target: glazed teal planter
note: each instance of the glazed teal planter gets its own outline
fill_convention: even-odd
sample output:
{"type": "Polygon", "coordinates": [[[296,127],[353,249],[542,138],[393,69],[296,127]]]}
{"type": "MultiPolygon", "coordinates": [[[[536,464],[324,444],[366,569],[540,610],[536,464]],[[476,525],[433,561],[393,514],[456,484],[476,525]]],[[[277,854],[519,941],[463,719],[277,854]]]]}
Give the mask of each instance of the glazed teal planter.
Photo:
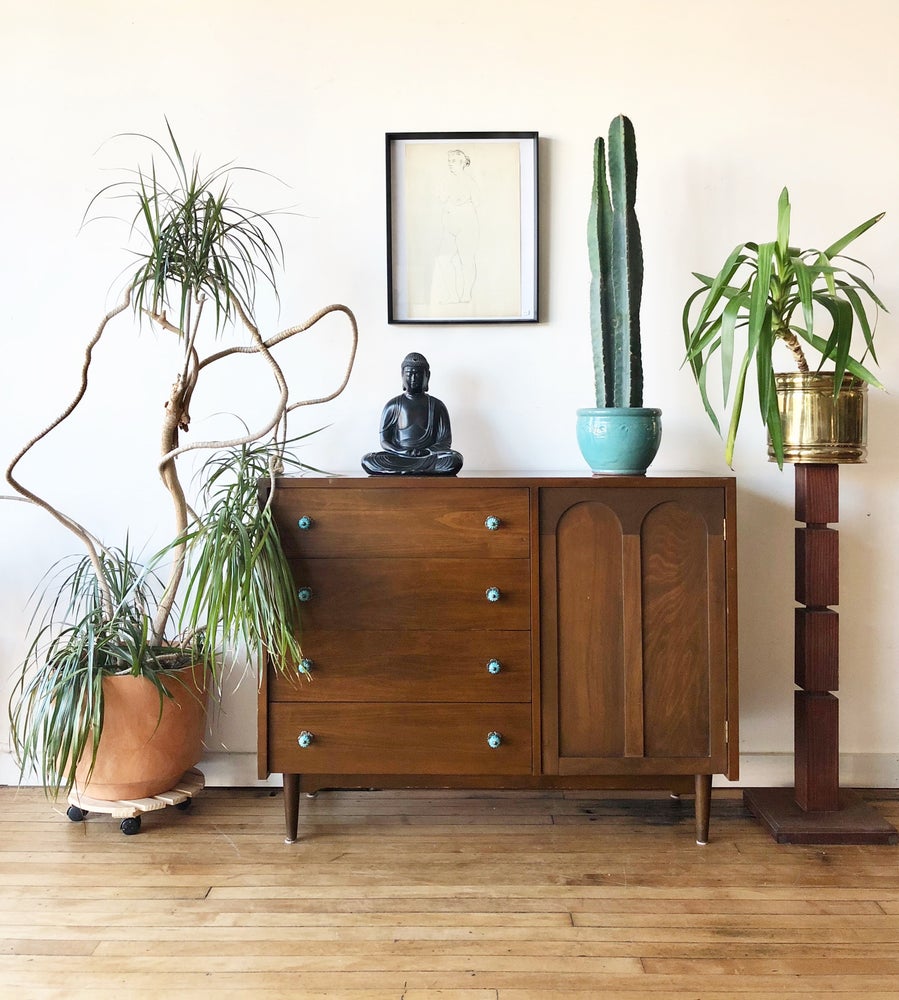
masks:
{"type": "Polygon", "coordinates": [[[646,407],[624,407],[620,408],[582,408],[577,411],[577,439],[581,452],[594,474],[613,475],[643,475],[655,457],[661,441],[661,409],[646,407]]]}

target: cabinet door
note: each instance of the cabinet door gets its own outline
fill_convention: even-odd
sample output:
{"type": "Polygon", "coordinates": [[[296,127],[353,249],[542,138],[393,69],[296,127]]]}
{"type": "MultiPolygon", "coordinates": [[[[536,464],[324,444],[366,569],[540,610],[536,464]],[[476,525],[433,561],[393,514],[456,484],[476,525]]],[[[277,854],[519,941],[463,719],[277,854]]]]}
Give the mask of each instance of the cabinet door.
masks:
{"type": "Polygon", "coordinates": [[[727,607],[725,557],[725,490],[716,488],[600,488],[546,490],[541,502],[541,582],[544,688],[544,769],[561,774],[662,774],[727,772],[727,607]]]}

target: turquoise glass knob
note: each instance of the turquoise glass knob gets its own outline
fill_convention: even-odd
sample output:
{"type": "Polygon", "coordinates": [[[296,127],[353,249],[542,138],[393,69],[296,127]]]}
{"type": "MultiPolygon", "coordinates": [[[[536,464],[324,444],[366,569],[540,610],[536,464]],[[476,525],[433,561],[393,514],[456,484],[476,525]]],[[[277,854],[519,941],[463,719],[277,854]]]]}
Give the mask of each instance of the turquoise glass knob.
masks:
{"type": "Polygon", "coordinates": [[[313,661],[308,658],[302,658],[298,665],[298,672],[301,674],[310,674],[313,667],[313,661]]]}
{"type": "Polygon", "coordinates": [[[298,745],[302,748],[307,748],[314,742],[314,734],[305,730],[299,734],[297,741],[298,745]]]}
{"type": "Polygon", "coordinates": [[[502,735],[496,732],[490,732],[487,737],[487,742],[491,749],[496,749],[500,747],[502,743],[502,735]]]}
{"type": "Polygon", "coordinates": [[[493,675],[497,674],[501,671],[502,667],[501,662],[494,658],[491,658],[487,664],[487,669],[489,673],[493,675]]]}
{"type": "Polygon", "coordinates": [[[306,531],[312,528],[314,522],[312,518],[307,515],[304,515],[299,518],[297,523],[300,530],[306,531]]]}
{"type": "Polygon", "coordinates": [[[490,531],[495,531],[499,529],[501,522],[499,518],[493,515],[489,515],[485,520],[485,527],[490,531]]]}
{"type": "Polygon", "coordinates": [[[495,587],[489,587],[486,591],[486,597],[489,602],[494,603],[499,601],[501,595],[499,588],[495,587]]]}
{"type": "Polygon", "coordinates": [[[311,601],[313,594],[311,588],[307,587],[301,587],[298,591],[297,596],[299,601],[305,603],[311,601]]]}

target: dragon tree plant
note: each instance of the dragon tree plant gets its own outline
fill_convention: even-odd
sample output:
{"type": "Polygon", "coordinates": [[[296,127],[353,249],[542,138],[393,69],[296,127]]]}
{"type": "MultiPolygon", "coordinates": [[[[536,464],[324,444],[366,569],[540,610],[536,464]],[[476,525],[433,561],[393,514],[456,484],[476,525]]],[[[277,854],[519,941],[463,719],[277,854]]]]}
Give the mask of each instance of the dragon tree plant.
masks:
{"type": "Polygon", "coordinates": [[[98,201],[109,197],[132,208],[124,213],[135,241],[136,263],[128,270],[119,303],[104,316],[86,345],[77,391],[58,416],[19,451],[6,469],[6,479],[20,498],[44,510],[77,538],[84,552],[48,572],[30,628],[30,643],[9,705],[13,746],[23,769],[34,767],[48,791],[70,790],[79,758],[93,746],[94,759],[103,724],[103,676],[120,672],[149,677],[159,689],[160,703],[172,694],[167,672],[186,663],[205,662],[215,677],[223,653],[247,649],[252,659],[271,653],[275,665],[297,664],[302,658],[298,640],[298,607],[288,565],[269,510],[277,476],[284,470],[305,468],[290,448],[299,439],[288,435],[288,416],[299,407],[335,398],[347,384],[355,357],[357,333],[353,312],[341,304],[326,306],[304,322],[265,337],[255,320],[257,288],[263,284],[277,299],[277,274],[283,262],[282,246],[270,212],[246,209],[232,194],[241,167],[227,164],[202,173],[199,159],[185,160],[167,120],[166,140],[128,133],[149,146],[149,162],[99,191],[84,214],[92,219],[98,201]],[[139,322],[149,322],[180,348],[176,372],[161,413],[161,453],[155,460],[171,514],[171,539],[154,555],[139,559],[131,543],[114,546],[21,482],[18,463],[74,413],[86,395],[93,362],[113,321],[131,312],[139,322]],[[188,441],[194,397],[202,375],[226,359],[256,359],[269,368],[272,389],[270,415],[258,426],[240,425],[241,433],[224,440],[188,441]],[[349,322],[351,344],[345,374],[335,391],[318,399],[294,400],[287,376],[277,359],[278,347],[332,313],[343,314],[349,322]],[[190,500],[177,463],[189,451],[211,454],[199,473],[198,500],[190,500]],[[257,503],[259,477],[272,480],[267,504],[257,503]]]}
{"type": "Polygon", "coordinates": [[[808,348],[817,355],[817,371],[829,362],[833,365],[834,395],[839,393],[845,372],[879,389],[884,387],[864,363],[868,356],[877,364],[873,340],[875,325],[867,311],[886,308],[870,286],[870,268],[842,252],[883,217],[883,213],[875,215],[823,249],[800,249],[790,245],[791,207],[787,187],[779,196],[776,240],[764,243],[747,242],[736,245],[715,277],[693,272],[700,285],[687,299],[682,320],[686,357],[701,394],[703,405],[717,432],[723,433],[709,392],[709,374],[715,360],[720,366],[721,406],[729,415],[725,443],[725,460],[732,465],[735,442],[742,412],[747,381],[754,370],[762,421],[766,425],[773,453],[781,468],[784,461],[783,435],[775,382],[777,367],[776,345],[783,345],[783,354],[799,373],[809,373],[808,348]],[[826,339],[815,332],[816,321],[826,317],[831,325],[826,339]],[[863,276],[842,266],[844,260],[863,269],[863,276]],[[853,357],[853,341],[865,348],[859,356],[853,357]],[[744,346],[738,347],[738,333],[746,337],[744,346]]]}
{"type": "Polygon", "coordinates": [[[588,249],[591,272],[590,309],[596,402],[597,407],[642,407],[643,385],[640,318],[643,277],[643,261],[640,231],[635,209],[637,170],[636,146],[633,125],[627,117],[619,115],[610,123],[607,160],[605,139],[596,137],[593,154],[594,178],[588,224],[588,249]]]}

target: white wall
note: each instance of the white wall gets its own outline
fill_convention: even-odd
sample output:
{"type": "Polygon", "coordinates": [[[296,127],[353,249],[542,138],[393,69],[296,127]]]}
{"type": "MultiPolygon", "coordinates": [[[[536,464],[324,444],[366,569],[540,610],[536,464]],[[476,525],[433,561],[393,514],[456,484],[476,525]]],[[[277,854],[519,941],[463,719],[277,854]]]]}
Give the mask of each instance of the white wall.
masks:
{"type": "MultiPolygon", "coordinates": [[[[4,97],[0,282],[5,372],[0,442],[3,463],[70,398],[82,346],[113,299],[125,233],[102,224],[77,232],[86,203],[122,159],[121,149],[101,143],[120,130],[160,133],[167,114],[186,149],[201,151],[208,166],[233,158],[269,170],[291,186],[266,191],[303,214],[282,222],[288,260],[280,320],[270,316],[269,330],[294,323],[330,301],[345,301],[358,315],[362,335],[357,369],[343,398],[299,420],[297,427],[330,426],[305,449],[310,462],[334,470],[350,470],[375,443],[380,405],[396,391],[399,360],[412,348],[428,354],[434,391],[451,407],[456,444],[470,469],[585,469],[574,441],[573,410],[591,399],[585,231],[592,140],[621,111],[634,120],[640,157],[638,202],[647,259],[643,316],[647,404],[663,407],[664,439],[654,470],[727,471],[689,375],[681,367],[680,313],[696,269],[714,269],[738,240],[773,238],[777,194],[787,183],[794,203],[794,242],[821,246],[881,209],[888,215],[857,247],[876,272],[883,300],[899,309],[897,156],[899,6],[892,0],[755,0],[750,4],[708,0],[637,0],[617,5],[581,0],[488,0],[456,6],[413,0],[259,0],[159,0],[151,5],[124,5],[113,0],[1,0],[0,89],[4,97]],[[385,293],[384,132],[427,130],[538,130],[541,137],[542,322],[532,327],[387,327],[385,293]]],[[[871,399],[870,463],[841,472],[842,745],[847,777],[855,783],[899,785],[896,556],[899,551],[897,396],[871,399]]],[[[20,473],[112,541],[166,536],[165,510],[152,470],[160,405],[171,377],[152,332],[135,337],[125,320],[102,356],[93,401],[73,427],[23,465],[20,473]],[[125,387],[101,380],[116,361],[132,361],[125,387]]],[[[749,413],[735,457],[739,484],[741,710],[744,782],[788,778],[792,740],[792,473],[766,463],[763,434],[749,413]]],[[[5,679],[21,656],[25,604],[46,564],[75,547],[40,511],[8,502],[0,506],[0,671],[5,679]]],[[[253,779],[254,715],[251,684],[229,698],[218,731],[230,754],[209,759],[210,780],[237,783],[253,779]]],[[[318,395],[339,377],[345,340],[337,321],[293,351],[290,375],[302,395],[318,395]]],[[[899,387],[896,319],[891,314],[879,326],[883,381],[899,387]]],[[[252,415],[269,410],[237,373],[211,410],[247,405],[252,415]]],[[[15,779],[6,757],[0,780],[15,779]]]]}

